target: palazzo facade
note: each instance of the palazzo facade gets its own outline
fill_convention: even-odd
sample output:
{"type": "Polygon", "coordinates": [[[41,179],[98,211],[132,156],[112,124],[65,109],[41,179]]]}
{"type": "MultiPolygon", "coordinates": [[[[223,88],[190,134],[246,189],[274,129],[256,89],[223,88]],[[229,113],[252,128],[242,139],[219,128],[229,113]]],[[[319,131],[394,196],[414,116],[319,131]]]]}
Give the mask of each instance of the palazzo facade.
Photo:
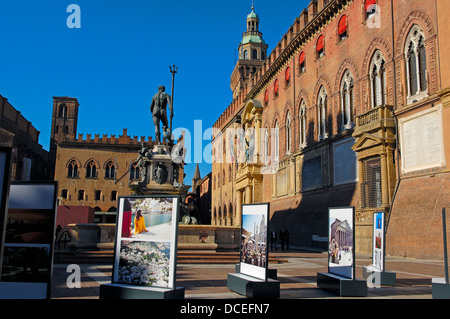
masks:
{"type": "Polygon", "coordinates": [[[355,230],[356,252],[370,253],[372,248],[372,225],[374,212],[385,211],[387,228],[386,254],[419,258],[441,258],[442,226],[439,218],[442,208],[450,204],[450,172],[446,160],[450,155],[450,73],[445,71],[450,62],[449,45],[450,28],[446,22],[450,9],[440,0],[423,1],[369,0],[313,0],[301,13],[270,53],[266,54],[267,47],[259,30],[259,18],[253,10],[247,17],[247,29],[239,46],[239,59],[230,79],[234,98],[214,124],[213,147],[211,220],[214,225],[240,225],[242,204],[270,202],[270,229],[277,231],[283,228],[290,230],[290,246],[327,249],[329,207],[354,206],[356,210],[355,230]]]}

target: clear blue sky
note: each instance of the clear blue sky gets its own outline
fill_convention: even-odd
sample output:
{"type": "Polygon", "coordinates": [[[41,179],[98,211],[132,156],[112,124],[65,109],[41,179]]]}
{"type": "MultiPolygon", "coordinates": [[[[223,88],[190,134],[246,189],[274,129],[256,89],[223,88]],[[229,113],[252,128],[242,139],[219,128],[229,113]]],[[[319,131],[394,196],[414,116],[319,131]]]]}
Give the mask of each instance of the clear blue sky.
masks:
{"type": "MultiPolygon", "coordinates": [[[[78,133],[89,134],[121,135],[123,128],[127,128],[130,136],[154,136],[154,130],[149,111],[150,99],[162,83],[170,95],[172,76],[168,66],[178,66],[175,82],[173,128],[185,127],[194,135],[194,120],[202,120],[202,132],[211,127],[231,101],[230,76],[235,64],[236,49],[246,28],[246,15],[251,12],[252,0],[230,0],[225,1],[183,0],[164,1],[142,0],[39,0],[21,0],[17,1],[3,1],[0,5],[0,94],[7,98],[14,107],[41,132],[39,141],[47,151],[49,147],[53,96],[68,96],[78,98],[79,104],[78,133]],[[77,4],[81,10],[81,28],[68,28],[66,22],[71,13],[66,11],[69,4],[77,4]]],[[[254,1],[255,12],[260,16],[260,30],[271,51],[309,2],[305,0],[254,1]]],[[[191,163],[186,166],[185,184],[190,185],[195,168],[194,156],[190,154],[191,163]]],[[[210,158],[202,158],[199,164],[202,178],[211,171],[210,158]]],[[[211,140],[203,140],[203,148],[209,144],[211,140]]]]}

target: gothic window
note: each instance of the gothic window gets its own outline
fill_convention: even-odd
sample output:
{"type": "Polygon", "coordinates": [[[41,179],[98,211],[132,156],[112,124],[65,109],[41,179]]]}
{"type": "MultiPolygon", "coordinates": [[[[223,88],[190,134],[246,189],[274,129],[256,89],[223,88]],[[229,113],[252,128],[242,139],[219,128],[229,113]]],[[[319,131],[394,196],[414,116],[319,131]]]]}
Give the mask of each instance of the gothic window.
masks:
{"type": "Polygon", "coordinates": [[[291,117],[289,111],[286,117],[285,132],[285,139],[286,155],[290,154],[292,150],[291,147],[292,143],[291,142],[292,138],[291,129],[291,117]]]}
{"type": "Polygon", "coordinates": [[[372,107],[376,107],[380,105],[384,105],[386,102],[386,96],[385,98],[386,90],[386,79],[385,64],[385,60],[381,52],[382,51],[377,50],[374,54],[370,66],[370,72],[369,76],[370,80],[371,100],[372,107]]]}
{"type": "Polygon", "coordinates": [[[88,162],[86,166],[86,178],[96,178],[97,176],[97,168],[95,162],[92,160],[88,162]]]}
{"type": "Polygon", "coordinates": [[[324,40],[325,40],[323,35],[321,35],[318,39],[316,46],[317,54],[317,58],[320,58],[324,56],[324,40]]]}
{"type": "Polygon", "coordinates": [[[78,165],[76,161],[74,160],[73,160],[69,163],[68,168],[68,173],[67,177],[72,178],[77,178],[78,176],[78,165]]]}
{"type": "Polygon", "coordinates": [[[105,166],[105,179],[114,179],[115,177],[115,166],[113,161],[108,161],[108,162],[105,166]]]}
{"type": "Polygon", "coordinates": [[[248,59],[248,51],[246,50],[244,50],[243,54],[243,58],[246,59],[248,59]]]}
{"type": "Polygon", "coordinates": [[[306,117],[306,104],[303,98],[300,104],[299,117],[299,140],[300,148],[304,148],[306,145],[306,130],[307,126],[306,117]]]}
{"type": "Polygon", "coordinates": [[[264,96],[264,101],[267,105],[269,97],[268,90],[266,90],[264,96]]]}
{"type": "Polygon", "coordinates": [[[407,103],[413,103],[427,96],[427,85],[426,76],[427,72],[426,61],[426,55],[424,41],[424,32],[418,25],[414,25],[409,32],[405,46],[406,71],[407,79],[407,103]]]}
{"type": "Polygon", "coordinates": [[[317,102],[317,114],[318,122],[317,120],[318,134],[318,140],[322,140],[328,137],[327,128],[327,94],[326,90],[324,86],[322,86],[319,91],[317,102]]]}
{"type": "Polygon", "coordinates": [[[278,161],[279,159],[279,127],[278,120],[275,125],[273,141],[274,143],[274,153],[275,161],[278,161]]]}
{"type": "Polygon", "coordinates": [[[301,52],[300,56],[299,57],[299,71],[300,73],[304,73],[306,70],[306,69],[305,52],[301,52]]]}
{"type": "Polygon", "coordinates": [[[278,94],[279,87],[278,83],[278,79],[276,79],[274,85],[274,91],[276,97],[278,94]]]}
{"type": "Polygon", "coordinates": [[[269,138],[268,129],[266,128],[265,127],[263,131],[264,137],[263,135],[264,141],[264,163],[266,166],[269,162],[269,138]]]}
{"type": "Polygon", "coordinates": [[[353,86],[354,81],[353,77],[350,71],[346,70],[343,76],[341,83],[340,93],[341,97],[341,103],[342,125],[342,130],[349,129],[353,128],[353,119],[354,97],[354,84],[353,86]]]}
{"type": "Polygon", "coordinates": [[[139,178],[139,167],[136,162],[135,162],[131,164],[130,169],[130,180],[138,180],[139,178]]]}
{"type": "Polygon", "coordinates": [[[338,29],[339,40],[343,40],[347,38],[348,36],[348,19],[347,15],[343,15],[340,20],[339,22],[338,29]]]}

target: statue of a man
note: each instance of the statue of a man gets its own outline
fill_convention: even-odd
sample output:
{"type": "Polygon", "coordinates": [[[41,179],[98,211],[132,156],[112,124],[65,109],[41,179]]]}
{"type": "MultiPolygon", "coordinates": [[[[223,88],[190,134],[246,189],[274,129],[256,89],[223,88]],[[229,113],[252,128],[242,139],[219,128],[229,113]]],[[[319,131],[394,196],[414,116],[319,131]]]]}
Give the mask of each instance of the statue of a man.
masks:
{"type": "Polygon", "coordinates": [[[150,108],[152,115],[153,121],[155,128],[155,137],[159,144],[161,144],[160,129],[159,124],[160,120],[162,123],[162,127],[163,137],[170,138],[171,133],[168,126],[167,110],[167,106],[169,106],[170,113],[170,118],[174,117],[173,116],[173,107],[170,95],[164,92],[166,88],[162,85],[158,87],[158,92],[153,96],[150,108]]]}

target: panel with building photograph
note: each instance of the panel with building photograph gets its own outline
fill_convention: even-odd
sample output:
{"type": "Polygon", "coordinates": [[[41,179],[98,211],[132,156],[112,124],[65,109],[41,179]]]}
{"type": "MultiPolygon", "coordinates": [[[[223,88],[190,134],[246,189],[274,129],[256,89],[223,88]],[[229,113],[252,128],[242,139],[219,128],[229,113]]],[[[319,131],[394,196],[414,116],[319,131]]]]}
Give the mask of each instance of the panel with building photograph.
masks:
{"type": "Polygon", "coordinates": [[[329,208],[329,260],[328,264],[329,272],[332,273],[349,278],[354,278],[354,207],[343,207],[341,208],[329,208]]]}

